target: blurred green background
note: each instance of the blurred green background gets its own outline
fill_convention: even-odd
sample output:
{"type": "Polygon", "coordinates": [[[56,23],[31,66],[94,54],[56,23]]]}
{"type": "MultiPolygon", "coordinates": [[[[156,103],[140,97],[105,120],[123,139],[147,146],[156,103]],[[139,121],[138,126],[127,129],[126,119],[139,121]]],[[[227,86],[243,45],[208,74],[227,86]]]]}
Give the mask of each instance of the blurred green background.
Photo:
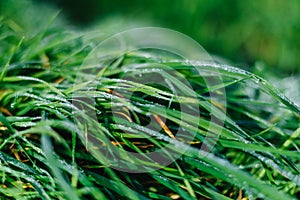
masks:
{"type": "Polygon", "coordinates": [[[92,24],[96,19],[100,19],[111,17],[115,15],[125,18],[131,23],[138,20],[151,22],[151,25],[161,26],[177,30],[190,36],[196,40],[210,53],[216,54],[239,63],[246,63],[253,66],[256,61],[260,61],[273,68],[278,68],[286,72],[292,73],[300,70],[300,0],[253,0],[212,0],[208,1],[202,0],[133,0],[129,1],[119,0],[87,0],[83,1],[65,0],[55,0],[50,2],[54,2],[65,11],[70,19],[76,24],[85,25],[92,24]]]}
{"type": "MultiPolygon", "coordinates": [[[[199,42],[210,54],[214,54],[230,60],[236,63],[244,63],[250,66],[254,66],[258,63],[278,72],[283,72],[283,74],[295,74],[300,72],[300,0],[290,0],[286,1],[280,0],[212,0],[208,1],[202,0],[133,0],[129,1],[123,0],[46,0],[35,0],[36,3],[45,2],[62,10],[62,14],[66,16],[67,20],[76,27],[87,28],[103,23],[107,23],[113,25],[121,30],[135,23],[139,26],[159,26],[173,29],[188,35],[199,42]]],[[[1,0],[2,3],[7,0],[1,0]]]]}

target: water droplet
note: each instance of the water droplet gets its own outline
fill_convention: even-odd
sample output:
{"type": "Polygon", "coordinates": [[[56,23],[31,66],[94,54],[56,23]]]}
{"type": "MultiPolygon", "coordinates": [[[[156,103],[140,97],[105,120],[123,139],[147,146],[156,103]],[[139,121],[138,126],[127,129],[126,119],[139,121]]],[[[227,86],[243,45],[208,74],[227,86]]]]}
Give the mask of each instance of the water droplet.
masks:
{"type": "Polygon", "coordinates": [[[16,103],[12,103],[10,106],[11,108],[15,108],[16,103]]]}
{"type": "Polygon", "coordinates": [[[260,81],[260,79],[255,79],[255,83],[256,81],[257,85],[260,81]]]}

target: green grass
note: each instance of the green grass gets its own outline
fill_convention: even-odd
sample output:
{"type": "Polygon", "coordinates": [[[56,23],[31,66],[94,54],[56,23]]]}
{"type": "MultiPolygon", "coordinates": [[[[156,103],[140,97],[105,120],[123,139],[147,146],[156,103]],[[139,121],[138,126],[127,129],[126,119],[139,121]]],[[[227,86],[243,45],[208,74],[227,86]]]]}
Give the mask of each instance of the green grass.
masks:
{"type": "Polygon", "coordinates": [[[103,24],[103,19],[107,19],[107,23],[114,26],[118,29],[123,26],[132,22],[137,23],[137,21],[142,20],[150,26],[158,26],[165,27],[179,31],[190,36],[199,42],[212,54],[221,54],[222,56],[235,62],[246,63],[252,66],[259,62],[263,62],[273,69],[279,69],[287,74],[299,73],[300,58],[299,54],[300,38],[300,30],[299,26],[300,12],[300,2],[297,0],[283,1],[279,1],[275,3],[271,0],[260,0],[259,2],[248,0],[241,1],[237,0],[229,0],[229,2],[221,0],[212,0],[208,2],[201,0],[176,0],[178,1],[166,0],[163,1],[157,0],[148,1],[132,0],[130,4],[121,0],[116,0],[112,4],[110,0],[85,0],[84,2],[80,0],[54,0],[50,2],[55,2],[64,8],[64,14],[68,14],[69,18],[77,23],[81,22],[81,26],[92,25],[99,17],[103,24]],[[118,20],[111,20],[112,17],[120,16],[118,20]],[[285,11],[289,11],[288,16],[285,11]]]}
{"type": "Polygon", "coordinates": [[[0,199],[175,199],[179,198],[184,199],[298,199],[300,194],[299,160],[300,108],[264,79],[249,72],[225,64],[205,63],[193,60],[181,61],[161,52],[146,50],[127,53],[110,64],[100,72],[96,65],[81,69],[82,62],[99,41],[99,35],[85,34],[64,27],[63,23],[52,22],[55,18],[50,15],[37,22],[41,25],[32,31],[33,25],[23,26],[18,19],[9,18],[4,16],[0,18],[0,109],[0,174],[1,180],[0,199]],[[147,77],[151,71],[161,71],[172,91],[157,84],[144,85],[139,81],[138,76],[147,77]],[[172,160],[174,155],[181,155],[177,160],[167,166],[152,161],[148,153],[163,148],[162,157],[164,161],[172,160]],[[174,140],[154,117],[165,120],[167,128],[174,134],[182,127],[185,134],[174,140]],[[84,84],[78,84],[78,79],[89,82],[91,73],[99,75],[94,81],[95,90],[91,90],[84,84]],[[185,79],[196,92],[196,96],[179,81],[185,79]],[[118,166],[132,171],[145,170],[143,174],[132,173],[116,169],[118,166]],[[217,85],[206,86],[204,77],[213,81],[217,85]],[[202,76],[194,74],[195,67],[203,72],[202,76]],[[143,155],[130,160],[132,152],[143,155]],[[215,145],[208,154],[204,147],[209,148],[216,141],[215,145]],[[200,119],[195,114],[195,108],[199,109],[200,119]],[[184,101],[184,112],[178,105],[184,101]],[[123,80],[125,75],[131,77],[130,81],[123,80]],[[146,126],[151,118],[153,126],[146,126]],[[219,84],[219,73],[224,84],[219,84]],[[222,98],[226,91],[226,101],[222,98]],[[209,93],[215,97],[209,99],[209,93]],[[211,117],[217,118],[211,123],[211,117]]]}

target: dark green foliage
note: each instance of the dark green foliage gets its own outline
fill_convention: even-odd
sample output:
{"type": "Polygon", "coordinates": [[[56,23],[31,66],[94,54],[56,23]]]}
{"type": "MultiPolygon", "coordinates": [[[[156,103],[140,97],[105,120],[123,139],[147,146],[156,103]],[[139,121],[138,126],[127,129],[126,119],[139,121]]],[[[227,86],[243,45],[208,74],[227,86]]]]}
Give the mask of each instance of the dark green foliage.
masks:
{"type": "MultiPolygon", "coordinates": [[[[63,26],[61,22],[55,22],[55,15],[48,15],[43,19],[33,19],[25,14],[21,20],[31,20],[28,26],[21,23],[20,19],[1,16],[0,21],[0,173],[1,180],[0,197],[4,199],[174,199],[240,199],[245,196],[251,199],[296,199],[300,196],[299,160],[300,108],[265,80],[249,72],[227,65],[176,60],[154,51],[146,50],[127,53],[101,71],[95,66],[80,67],[86,57],[99,41],[99,36],[91,34],[84,35],[63,26]],[[121,77],[130,69],[132,75],[136,74],[146,76],[149,70],[162,70],[164,65],[174,70],[171,74],[167,70],[160,74],[168,78],[180,96],[174,96],[171,91],[157,84],[146,85],[136,81],[126,81],[121,77]],[[170,165],[162,167],[162,163],[153,163],[151,159],[140,157],[129,161],[129,152],[136,152],[144,155],[167,145],[171,156],[178,154],[182,155],[170,165]],[[164,131],[157,131],[158,123],[152,128],[145,128],[150,117],[156,116],[166,119],[166,125],[173,134],[182,126],[187,134],[194,134],[193,142],[187,142],[189,138],[174,139],[164,131]],[[204,71],[204,75],[215,77],[216,69],[221,74],[224,83],[207,87],[202,76],[192,73],[195,67],[204,71]],[[161,169],[140,174],[130,173],[116,170],[112,167],[114,159],[134,171],[137,165],[146,169],[157,168],[161,169]],[[83,83],[89,80],[91,72],[100,75],[95,79],[96,90],[89,90],[83,83]],[[191,96],[189,90],[179,80],[179,76],[188,81],[197,92],[196,96],[191,96]],[[199,120],[187,106],[196,106],[202,115],[199,120]],[[208,154],[202,146],[207,146],[216,139],[216,144],[208,154]],[[182,101],[186,102],[186,111],[181,111],[178,105],[182,101]],[[95,105],[88,101],[82,102],[87,97],[94,97],[95,105]],[[92,118],[87,111],[96,112],[96,118],[92,118]],[[110,153],[115,149],[124,150],[116,154],[110,153]],[[208,92],[215,95],[214,99],[208,98],[208,92]],[[226,90],[226,101],[220,98],[226,90]],[[211,115],[218,120],[211,123],[211,115]],[[224,126],[219,125],[218,121],[224,120],[224,126]],[[112,91],[123,91],[121,95],[112,91]],[[78,78],[84,81],[78,84],[78,78]],[[40,25],[33,29],[35,23],[40,25]],[[207,142],[206,136],[212,140],[207,142]],[[129,115],[133,120],[128,120],[129,115]]],[[[163,154],[165,160],[170,159],[167,154],[163,154]]]]}

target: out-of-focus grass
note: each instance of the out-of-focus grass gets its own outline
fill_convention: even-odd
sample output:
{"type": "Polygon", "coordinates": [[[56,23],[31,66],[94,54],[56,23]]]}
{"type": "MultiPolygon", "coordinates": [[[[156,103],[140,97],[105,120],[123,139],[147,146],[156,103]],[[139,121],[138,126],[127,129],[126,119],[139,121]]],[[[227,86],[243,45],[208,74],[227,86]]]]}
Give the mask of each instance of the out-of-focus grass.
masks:
{"type": "MultiPolygon", "coordinates": [[[[72,30],[56,19],[56,14],[43,7],[34,7],[30,4],[22,3],[27,12],[16,12],[14,17],[1,16],[0,21],[0,173],[1,180],[0,197],[6,199],[178,199],[278,199],[296,199],[300,196],[299,159],[300,109],[296,104],[288,99],[268,82],[258,76],[246,71],[227,65],[189,61],[174,60],[152,51],[138,51],[126,54],[103,71],[96,81],[97,89],[93,90],[76,84],[76,78],[89,79],[91,71],[78,71],[82,62],[99,41],[99,35],[89,34],[87,38],[77,31],[72,30]],[[182,153],[181,157],[173,163],[159,170],[141,174],[133,174],[115,170],[106,165],[106,158],[117,159],[120,164],[126,164],[134,170],[135,165],[150,168],[157,164],[139,159],[127,160],[129,152],[142,153],[156,150],[169,143],[169,153],[182,153]],[[131,70],[131,74],[146,75],[151,70],[161,70],[165,65],[177,73],[164,72],[166,80],[176,91],[171,92],[156,85],[142,85],[134,81],[123,81],[122,74],[131,70]],[[153,115],[167,119],[166,125],[174,134],[181,125],[187,133],[196,135],[189,148],[184,152],[188,144],[183,140],[175,140],[165,132],[143,126],[153,115]],[[214,149],[209,154],[199,149],[208,134],[213,139],[219,127],[218,123],[209,123],[212,115],[210,107],[217,111],[213,118],[226,120],[214,149]],[[225,85],[206,86],[202,76],[192,73],[195,66],[213,79],[216,68],[221,74],[225,85]],[[73,101],[87,96],[96,99],[95,104],[88,104],[97,115],[97,119],[92,118],[73,101]],[[179,81],[182,77],[189,82],[197,93],[196,97],[190,97],[185,85],[179,81]],[[183,111],[177,106],[179,98],[186,101],[187,110],[183,111]],[[110,155],[112,148],[127,149],[120,155],[110,155]],[[78,116],[86,120],[92,128],[87,132],[85,125],[77,120],[78,116]],[[201,112],[200,120],[192,115],[195,104],[201,112]],[[226,92],[227,104],[218,95],[222,94],[222,87],[226,92]],[[216,94],[213,100],[207,98],[207,91],[216,94]],[[113,92],[120,89],[123,97],[113,92]],[[136,91],[131,98],[124,98],[136,91]],[[135,120],[128,120],[131,115],[135,120]],[[42,18],[35,17],[44,14],[42,18]],[[227,113],[223,110],[227,106],[227,113]]],[[[93,73],[98,74],[96,62],[93,73]]]]}
{"type": "Polygon", "coordinates": [[[161,1],[157,0],[147,1],[134,0],[129,2],[118,0],[112,2],[108,0],[89,0],[85,1],[75,0],[57,0],[48,2],[57,2],[75,23],[80,23],[84,26],[91,24],[98,18],[101,20],[110,18],[114,16],[119,16],[119,20],[111,23],[119,23],[120,27],[127,23],[135,22],[139,20],[146,21],[151,25],[158,25],[177,30],[190,36],[202,44],[209,52],[221,55],[234,61],[253,65],[258,60],[263,62],[272,70],[276,68],[287,73],[299,72],[300,68],[300,51],[298,47],[300,46],[300,4],[298,0],[282,1],[263,0],[259,1],[244,0],[246,1],[232,0],[227,1],[217,0],[208,1],[200,0],[179,0],[175,1],[167,0],[161,1]]]}

